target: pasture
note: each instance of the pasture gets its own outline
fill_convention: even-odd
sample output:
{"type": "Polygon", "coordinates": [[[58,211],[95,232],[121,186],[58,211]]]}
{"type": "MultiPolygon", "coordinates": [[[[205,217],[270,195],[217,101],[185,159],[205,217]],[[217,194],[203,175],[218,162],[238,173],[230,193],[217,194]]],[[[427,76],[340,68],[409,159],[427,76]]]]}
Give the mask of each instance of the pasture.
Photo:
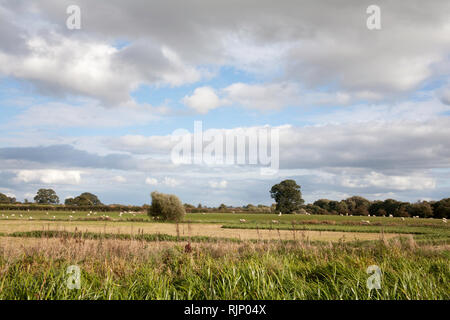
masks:
{"type": "Polygon", "coordinates": [[[0,299],[448,299],[450,290],[449,250],[450,228],[443,220],[433,219],[315,215],[233,214],[227,213],[187,214],[182,223],[159,222],[142,213],[113,213],[75,212],[5,211],[0,213],[0,299]],[[382,271],[382,289],[370,291],[366,286],[368,275],[365,271],[369,265],[378,265],[382,271]],[[66,269],[73,264],[81,268],[81,289],[68,289],[66,269]]]}

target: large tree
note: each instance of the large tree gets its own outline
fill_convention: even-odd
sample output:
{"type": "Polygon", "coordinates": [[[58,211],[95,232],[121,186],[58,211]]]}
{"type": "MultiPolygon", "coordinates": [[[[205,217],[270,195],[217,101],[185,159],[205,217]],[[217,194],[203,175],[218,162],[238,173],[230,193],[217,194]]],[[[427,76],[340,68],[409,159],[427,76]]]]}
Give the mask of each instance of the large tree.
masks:
{"type": "Polygon", "coordinates": [[[69,198],[65,200],[65,204],[67,205],[86,206],[91,206],[102,205],[101,201],[99,200],[97,196],[91,193],[86,192],[74,198],[69,198]]]}
{"type": "Polygon", "coordinates": [[[276,202],[276,208],[277,212],[287,213],[291,213],[299,209],[304,202],[300,189],[302,188],[293,180],[288,179],[281,182],[273,186],[270,191],[271,196],[276,202]]]}
{"type": "Polygon", "coordinates": [[[58,204],[59,202],[59,198],[54,190],[50,189],[39,189],[35,197],[34,198],[35,202],[41,204],[58,204]]]}
{"type": "Polygon", "coordinates": [[[0,193],[0,203],[5,204],[9,204],[17,202],[15,201],[17,200],[13,197],[9,197],[6,195],[2,193],[0,193]]]}

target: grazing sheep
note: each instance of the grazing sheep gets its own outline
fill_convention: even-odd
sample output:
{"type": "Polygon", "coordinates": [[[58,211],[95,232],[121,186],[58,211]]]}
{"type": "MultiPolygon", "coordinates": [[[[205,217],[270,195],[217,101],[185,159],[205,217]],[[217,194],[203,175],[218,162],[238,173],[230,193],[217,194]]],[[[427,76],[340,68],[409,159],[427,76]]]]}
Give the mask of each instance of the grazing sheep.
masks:
{"type": "Polygon", "coordinates": [[[368,220],[361,220],[363,224],[370,224],[370,221],[368,220]]]}
{"type": "Polygon", "coordinates": [[[29,220],[32,220],[34,218],[31,216],[30,215],[29,220]]]}
{"type": "Polygon", "coordinates": [[[445,218],[442,219],[443,223],[447,223],[447,219],[445,218]]]}
{"type": "Polygon", "coordinates": [[[241,224],[242,223],[245,223],[247,221],[244,219],[240,219],[241,224]]]}
{"type": "Polygon", "coordinates": [[[389,217],[392,218],[394,216],[391,214],[389,214],[389,217]]]}
{"type": "Polygon", "coordinates": [[[46,215],[48,215],[49,214],[47,210],[46,215]]]}
{"type": "Polygon", "coordinates": [[[403,217],[400,218],[402,219],[400,220],[405,221],[405,218],[403,217]]]}
{"type": "Polygon", "coordinates": [[[12,217],[16,216],[14,215],[16,214],[11,214],[12,217]]]}
{"type": "Polygon", "coordinates": [[[274,224],[278,224],[280,222],[277,220],[272,220],[273,225],[274,224]]]}
{"type": "Polygon", "coordinates": [[[56,219],[56,217],[54,216],[51,218],[56,219]]]}
{"type": "Polygon", "coordinates": [[[278,216],[281,216],[282,214],[283,213],[279,212],[278,216]]]}

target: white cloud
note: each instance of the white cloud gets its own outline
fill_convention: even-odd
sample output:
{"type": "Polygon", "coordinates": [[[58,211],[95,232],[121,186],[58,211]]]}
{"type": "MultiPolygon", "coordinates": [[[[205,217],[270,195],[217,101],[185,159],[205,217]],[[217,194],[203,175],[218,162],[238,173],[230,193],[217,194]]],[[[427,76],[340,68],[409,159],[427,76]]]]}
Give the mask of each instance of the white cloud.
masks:
{"type": "Polygon", "coordinates": [[[426,6],[419,0],[412,0],[405,4],[380,0],[384,28],[374,33],[365,28],[365,6],[356,0],[351,1],[345,6],[335,2],[315,3],[306,0],[276,4],[269,0],[250,0],[244,7],[238,2],[195,3],[183,1],[156,3],[137,2],[130,4],[119,1],[107,1],[109,11],[105,12],[104,7],[85,0],[78,0],[79,4],[88,15],[83,16],[86,27],[80,34],[68,33],[60,17],[68,5],[64,2],[44,1],[32,6],[7,2],[1,4],[2,20],[18,23],[1,22],[0,38],[0,72],[32,82],[45,92],[78,94],[97,98],[105,102],[117,103],[130,100],[130,93],[141,84],[176,86],[196,82],[210,74],[203,66],[218,69],[223,66],[230,66],[262,77],[297,82],[303,87],[321,90],[325,87],[333,87],[332,92],[367,92],[374,96],[386,97],[413,90],[440,72],[440,66],[448,62],[448,37],[450,26],[447,13],[450,7],[447,0],[437,0],[426,6]],[[128,44],[120,49],[112,44],[117,39],[126,39],[128,44]],[[333,12],[331,16],[322,13],[333,12]]]}
{"type": "Polygon", "coordinates": [[[155,178],[153,178],[147,177],[145,181],[145,182],[147,185],[151,185],[153,186],[158,184],[158,180],[155,178]]]}
{"type": "Polygon", "coordinates": [[[17,182],[32,183],[57,184],[79,184],[81,180],[81,171],[63,170],[46,170],[22,170],[18,171],[15,178],[17,182]]]}
{"type": "Polygon", "coordinates": [[[391,176],[373,171],[363,176],[355,177],[344,176],[340,177],[340,184],[345,187],[358,188],[377,187],[386,190],[419,190],[434,189],[436,186],[436,182],[433,177],[421,175],[411,175],[405,176],[393,175],[391,176]]]}
{"type": "Polygon", "coordinates": [[[171,85],[176,86],[201,80],[202,74],[193,67],[185,65],[176,52],[164,46],[142,46],[138,42],[120,50],[108,43],[88,38],[78,39],[51,32],[47,37],[39,36],[31,36],[26,39],[27,54],[21,55],[13,55],[0,51],[0,72],[4,74],[32,82],[41,92],[55,96],[69,94],[94,98],[100,100],[103,106],[110,107],[134,102],[129,94],[143,84],[171,85]]]}
{"type": "Polygon", "coordinates": [[[289,83],[279,83],[269,84],[251,85],[243,83],[235,83],[223,89],[227,99],[249,108],[263,110],[276,110],[289,105],[301,103],[300,97],[300,93],[296,85],[289,83]]]}
{"type": "Polygon", "coordinates": [[[94,101],[93,100],[83,101],[78,105],[72,105],[64,103],[53,102],[44,104],[33,105],[11,120],[10,126],[37,127],[63,127],[68,128],[72,127],[87,128],[93,128],[100,127],[104,128],[113,127],[122,127],[134,125],[144,125],[153,122],[158,119],[164,111],[165,107],[155,107],[147,105],[142,105],[138,106],[134,104],[108,109],[104,108],[94,101]]]}
{"type": "Polygon", "coordinates": [[[209,186],[214,189],[223,189],[227,188],[228,182],[226,180],[223,180],[219,181],[209,181],[209,186]]]}
{"type": "Polygon", "coordinates": [[[119,175],[117,176],[115,176],[111,179],[115,182],[120,183],[124,183],[128,180],[124,177],[119,175]]]}
{"type": "Polygon", "coordinates": [[[196,88],[191,96],[185,96],[182,100],[184,104],[193,109],[197,112],[201,114],[205,114],[212,110],[217,108],[227,103],[226,101],[223,101],[218,97],[213,88],[209,87],[200,87],[196,88]]]}
{"type": "Polygon", "coordinates": [[[182,183],[180,181],[174,178],[169,177],[165,177],[163,181],[163,184],[167,185],[165,186],[174,187],[178,186],[182,183]]]}

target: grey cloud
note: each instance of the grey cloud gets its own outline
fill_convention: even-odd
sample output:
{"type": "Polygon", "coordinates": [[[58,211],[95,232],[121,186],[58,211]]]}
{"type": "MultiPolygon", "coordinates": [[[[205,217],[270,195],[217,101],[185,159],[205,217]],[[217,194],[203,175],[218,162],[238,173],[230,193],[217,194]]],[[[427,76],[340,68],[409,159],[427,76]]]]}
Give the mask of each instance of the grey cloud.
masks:
{"type": "Polygon", "coordinates": [[[282,168],[303,168],[350,167],[369,168],[386,171],[393,170],[407,172],[407,170],[439,168],[446,168],[450,166],[450,122],[448,118],[423,123],[417,122],[400,122],[382,123],[370,122],[366,123],[293,128],[281,132],[280,141],[280,164],[282,168]]]}
{"type": "MultiPolygon", "coordinates": [[[[24,1],[2,1],[3,6],[20,16],[35,14],[39,22],[45,22],[66,38],[83,42],[111,43],[123,39],[132,44],[121,51],[113,61],[110,71],[128,77],[125,82],[117,82],[106,76],[105,83],[94,83],[98,88],[98,96],[102,99],[123,100],[125,95],[139,83],[151,82],[186,83],[198,81],[200,65],[233,65],[242,69],[250,68],[252,72],[260,72],[276,65],[278,69],[284,71],[284,77],[312,88],[330,85],[344,91],[366,92],[368,97],[381,95],[386,98],[415,89],[426,80],[432,78],[436,69],[432,67],[448,61],[448,14],[450,3],[444,0],[425,4],[419,0],[406,3],[387,1],[377,1],[382,10],[382,30],[371,32],[366,27],[366,9],[371,1],[282,1],[275,3],[269,0],[237,1],[165,1],[161,2],[135,1],[126,3],[120,0],[108,1],[65,1],[43,0],[27,8],[24,1]],[[70,4],[78,4],[82,9],[82,29],[78,34],[65,29],[65,9],[70,4]],[[160,53],[163,47],[169,48],[180,58],[180,64],[169,63],[160,53]],[[104,90],[109,87],[110,96],[104,90]]],[[[69,83],[61,83],[70,92],[95,96],[95,92],[81,89],[69,83]]],[[[39,83],[40,76],[34,75],[27,78],[39,83]]],[[[36,24],[37,29],[43,29],[42,25],[36,24]]]]}
{"type": "Polygon", "coordinates": [[[18,161],[26,161],[46,165],[56,165],[64,167],[81,167],[98,168],[121,169],[135,169],[137,165],[136,160],[129,155],[117,154],[113,154],[102,156],[75,149],[75,148],[69,145],[55,145],[51,146],[21,147],[0,148],[0,159],[7,161],[15,160],[18,161]]]}

